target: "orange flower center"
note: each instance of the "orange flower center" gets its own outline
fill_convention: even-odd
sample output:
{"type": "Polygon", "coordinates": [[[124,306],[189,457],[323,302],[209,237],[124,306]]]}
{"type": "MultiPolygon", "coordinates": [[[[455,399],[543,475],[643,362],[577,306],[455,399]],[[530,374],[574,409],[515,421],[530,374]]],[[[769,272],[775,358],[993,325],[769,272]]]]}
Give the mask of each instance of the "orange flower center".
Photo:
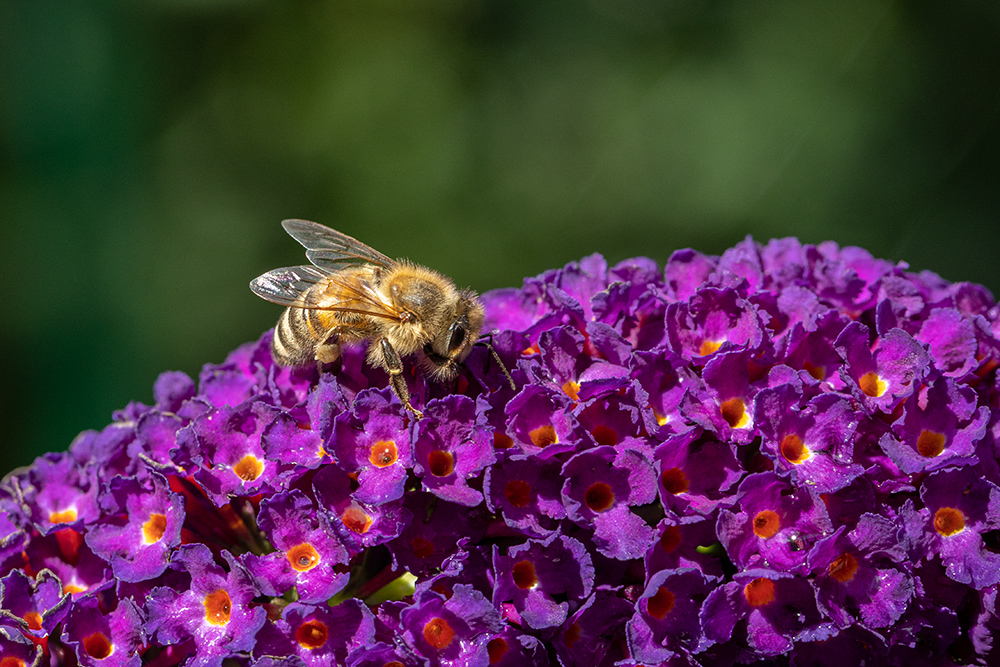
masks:
{"type": "Polygon", "coordinates": [[[759,538],[767,539],[775,535],[780,528],[780,518],[777,513],[771,510],[764,510],[757,514],[753,521],[753,531],[759,538]]]}
{"type": "Polygon", "coordinates": [[[721,412],[723,417],[731,428],[742,428],[748,425],[750,420],[749,415],[746,411],[746,406],[742,399],[738,398],[732,398],[725,401],[721,404],[721,412]]]}
{"type": "Polygon", "coordinates": [[[77,521],[77,512],[75,508],[70,508],[68,509],[51,513],[49,517],[49,522],[53,524],[70,523],[77,521]]]}
{"type": "Polygon", "coordinates": [[[426,559],[432,556],[436,551],[433,542],[425,538],[417,536],[411,540],[411,548],[415,557],[419,559],[426,559]]]}
{"type": "Polygon", "coordinates": [[[28,625],[29,629],[34,630],[38,630],[42,629],[42,625],[43,619],[40,613],[36,611],[30,611],[24,614],[23,618],[28,625]]]}
{"type": "Polygon", "coordinates": [[[161,539],[165,533],[167,522],[165,514],[153,513],[150,517],[143,525],[143,529],[144,543],[151,544],[155,543],[161,539]]]}
{"type": "Polygon", "coordinates": [[[935,529],[941,536],[948,537],[964,530],[965,524],[963,513],[958,509],[947,507],[942,507],[935,512],[933,523],[935,529]]]}
{"type": "Polygon", "coordinates": [[[946,438],[943,434],[926,430],[922,430],[917,439],[916,448],[919,454],[925,457],[930,458],[938,456],[944,451],[946,438]]]}
{"type": "Polygon", "coordinates": [[[512,574],[514,582],[520,589],[525,590],[529,589],[537,585],[538,581],[535,568],[531,561],[524,560],[515,563],[512,569],[512,574]]]}
{"type": "Polygon", "coordinates": [[[585,503],[592,511],[599,512],[605,511],[613,505],[615,498],[614,493],[609,484],[602,482],[595,482],[585,491],[585,503]]]}
{"type": "Polygon", "coordinates": [[[647,599],[647,612],[655,618],[662,619],[675,607],[675,597],[673,593],[665,587],[660,587],[655,595],[647,599]]]}
{"type": "Polygon", "coordinates": [[[435,649],[440,650],[448,646],[453,639],[455,634],[449,623],[445,619],[439,618],[433,618],[424,626],[423,635],[426,641],[435,649]]]}
{"type": "Polygon", "coordinates": [[[748,583],[744,588],[744,596],[751,607],[758,607],[766,605],[772,602],[775,598],[775,586],[772,580],[765,578],[758,578],[748,583]]]}
{"type": "Polygon", "coordinates": [[[674,495],[687,492],[689,488],[689,483],[685,473],[677,467],[669,468],[661,473],[661,482],[666,491],[674,495]]]}
{"type": "Polygon", "coordinates": [[[446,477],[450,475],[454,472],[454,456],[449,452],[441,450],[433,450],[428,455],[428,467],[431,474],[436,477],[446,477]]]}
{"type": "Polygon", "coordinates": [[[537,427],[529,432],[529,438],[536,447],[542,448],[559,442],[558,436],[553,426],[549,424],[537,427]]]}
{"type": "Polygon", "coordinates": [[[883,395],[887,388],[887,383],[873,371],[869,371],[862,376],[858,382],[859,386],[864,393],[871,397],[879,397],[883,395]]]}
{"type": "Polygon", "coordinates": [[[678,547],[682,541],[681,532],[678,526],[667,526],[660,538],[660,545],[665,553],[670,553],[678,547]]]}
{"type": "Polygon", "coordinates": [[[239,478],[245,482],[249,482],[255,480],[263,473],[264,467],[263,462],[253,455],[248,454],[233,466],[233,471],[239,478]]]}
{"type": "Polygon", "coordinates": [[[618,433],[613,429],[605,425],[598,425],[590,432],[599,446],[614,446],[618,441],[618,433]]]}
{"type": "Polygon", "coordinates": [[[487,649],[489,657],[489,664],[493,665],[499,663],[509,649],[508,645],[505,639],[498,637],[489,641],[487,645],[487,649]]]}
{"type": "Polygon", "coordinates": [[[231,599],[227,592],[223,589],[217,589],[205,597],[203,602],[205,609],[205,618],[207,622],[213,625],[220,626],[228,624],[231,613],[231,599]]]}
{"type": "Polygon", "coordinates": [[[566,395],[570,397],[574,401],[579,401],[579,393],[580,386],[577,382],[570,380],[562,385],[562,389],[566,395]]]}
{"type": "Polygon", "coordinates": [[[83,639],[83,646],[86,653],[91,657],[97,660],[102,660],[110,656],[113,651],[113,646],[109,638],[100,632],[96,632],[83,639]]]}
{"type": "Polygon", "coordinates": [[[706,356],[715,352],[720,348],[723,341],[712,341],[706,339],[700,344],[699,353],[702,356],[706,356]]]}
{"type": "Polygon", "coordinates": [[[325,623],[315,619],[311,619],[301,624],[297,629],[295,633],[296,641],[302,647],[309,650],[315,650],[325,645],[328,639],[329,635],[328,629],[325,623]]]}
{"type": "Polygon", "coordinates": [[[378,441],[370,447],[369,461],[375,466],[379,468],[384,468],[389,466],[396,462],[398,458],[398,450],[393,440],[386,441],[378,441]]]}
{"type": "Polygon", "coordinates": [[[504,495],[507,501],[513,506],[519,508],[523,508],[529,505],[532,499],[532,489],[530,484],[523,480],[512,479],[506,483],[504,489],[504,495]]]}
{"type": "Polygon", "coordinates": [[[309,571],[320,563],[320,555],[312,545],[308,543],[302,543],[291,548],[286,552],[286,556],[291,566],[295,571],[302,572],[309,571]]]}
{"type": "Polygon", "coordinates": [[[780,450],[783,457],[792,464],[800,464],[807,460],[810,454],[809,450],[804,444],[799,436],[794,434],[789,434],[784,437],[780,444],[780,450]]]}
{"type": "Polygon", "coordinates": [[[851,580],[857,572],[859,565],[857,560],[852,554],[845,552],[830,564],[829,569],[830,575],[837,581],[841,583],[845,583],[851,580]]]}
{"type": "Polygon", "coordinates": [[[567,648],[571,648],[582,636],[582,630],[578,623],[574,622],[564,633],[564,642],[567,648]]]}
{"type": "Polygon", "coordinates": [[[807,361],[803,363],[803,369],[807,371],[814,379],[822,381],[826,376],[826,370],[824,366],[817,366],[807,361]]]}
{"type": "Polygon", "coordinates": [[[341,517],[342,523],[350,530],[359,534],[363,534],[368,531],[374,521],[365,511],[356,505],[353,505],[344,511],[341,517]]]}

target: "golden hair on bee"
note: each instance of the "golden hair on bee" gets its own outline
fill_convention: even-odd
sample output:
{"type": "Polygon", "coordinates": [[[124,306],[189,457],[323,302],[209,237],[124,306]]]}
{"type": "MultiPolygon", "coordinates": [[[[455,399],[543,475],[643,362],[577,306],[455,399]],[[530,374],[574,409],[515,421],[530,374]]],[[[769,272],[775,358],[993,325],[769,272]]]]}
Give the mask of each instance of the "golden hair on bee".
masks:
{"type": "MultiPolygon", "coordinates": [[[[404,406],[419,420],[423,414],[411,405],[409,391],[403,376],[402,358],[420,352],[422,370],[437,381],[452,379],[480,336],[485,312],[477,294],[469,289],[458,290],[452,280],[432,269],[403,260],[394,260],[351,237],[314,222],[302,220],[284,220],[281,226],[305,248],[310,265],[281,268],[267,272],[252,281],[249,288],[262,298],[287,307],[275,327],[271,348],[276,363],[287,366],[301,366],[313,363],[332,363],[339,358],[342,345],[368,341],[367,364],[384,369],[390,376],[390,385],[404,406]]],[[[492,354],[513,388],[511,377],[491,347],[492,354]]]]}

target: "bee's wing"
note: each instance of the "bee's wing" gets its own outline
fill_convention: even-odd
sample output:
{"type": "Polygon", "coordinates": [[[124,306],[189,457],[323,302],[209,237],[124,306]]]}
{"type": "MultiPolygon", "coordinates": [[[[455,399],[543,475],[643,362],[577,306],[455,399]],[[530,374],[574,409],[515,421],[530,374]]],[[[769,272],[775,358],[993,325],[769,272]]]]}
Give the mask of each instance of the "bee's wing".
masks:
{"type": "Polygon", "coordinates": [[[299,266],[275,269],[255,278],[250,284],[251,290],[260,297],[277,304],[295,308],[349,312],[371,317],[399,320],[402,314],[390,304],[383,300],[377,291],[368,283],[355,277],[332,273],[315,266],[299,266]],[[323,283],[323,289],[312,289],[315,285],[323,283]]]}
{"type": "Polygon", "coordinates": [[[284,229],[297,241],[307,249],[306,256],[316,266],[332,271],[337,271],[348,265],[360,263],[370,263],[385,268],[389,268],[395,265],[395,261],[354,238],[317,223],[305,220],[292,219],[281,222],[284,229]]]}
{"type": "Polygon", "coordinates": [[[271,302],[286,306],[302,307],[308,296],[310,288],[328,276],[328,273],[313,266],[298,266],[275,269],[255,278],[250,284],[250,289],[259,296],[271,302]]]}

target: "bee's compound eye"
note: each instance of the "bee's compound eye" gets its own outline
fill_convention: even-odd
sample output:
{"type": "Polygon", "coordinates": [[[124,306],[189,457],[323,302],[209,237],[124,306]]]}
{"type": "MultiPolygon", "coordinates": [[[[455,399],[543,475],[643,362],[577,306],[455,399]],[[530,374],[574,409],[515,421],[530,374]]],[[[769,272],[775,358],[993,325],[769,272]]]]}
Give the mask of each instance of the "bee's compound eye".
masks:
{"type": "Polygon", "coordinates": [[[465,342],[466,334],[466,326],[460,319],[451,326],[451,335],[449,343],[449,352],[453,354],[459,350],[465,342]]]}

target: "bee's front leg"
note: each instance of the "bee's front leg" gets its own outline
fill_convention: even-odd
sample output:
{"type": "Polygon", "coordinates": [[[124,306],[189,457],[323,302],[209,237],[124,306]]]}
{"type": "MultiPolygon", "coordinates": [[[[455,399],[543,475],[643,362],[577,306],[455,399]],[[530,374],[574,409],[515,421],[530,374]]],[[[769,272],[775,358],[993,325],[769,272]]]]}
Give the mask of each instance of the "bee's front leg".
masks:
{"type": "Polygon", "coordinates": [[[390,385],[405,408],[414,414],[415,419],[420,421],[423,417],[423,413],[411,406],[408,387],[403,376],[403,367],[402,362],[396,350],[385,337],[379,339],[379,344],[385,366],[390,375],[390,385]]]}

